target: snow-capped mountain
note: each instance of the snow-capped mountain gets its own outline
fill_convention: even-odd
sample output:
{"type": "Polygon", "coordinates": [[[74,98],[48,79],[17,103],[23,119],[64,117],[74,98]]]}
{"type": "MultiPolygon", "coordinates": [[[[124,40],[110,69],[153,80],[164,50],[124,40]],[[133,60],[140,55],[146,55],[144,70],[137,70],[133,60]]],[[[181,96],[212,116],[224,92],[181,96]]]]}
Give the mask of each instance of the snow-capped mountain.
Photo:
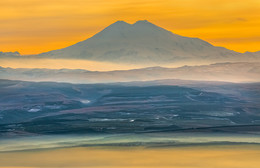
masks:
{"type": "Polygon", "coordinates": [[[81,59],[110,62],[129,63],[164,63],[187,62],[193,61],[194,62],[200,62],[211,63],[227,61],[250,61],[250,59],[255,60],[255,57],[259,58],[257,53],[255,56],[240,53],[221,47],[216,47],[207,42],[197,38],[191,38],[178,35],[164,29],[145,20],[143,21],[138,21],[133,24],[129,24],[123,21],[117,21],[92,37],[86,40],[65,48],[40,54],[39,57],[58,58],[81,59]]]}

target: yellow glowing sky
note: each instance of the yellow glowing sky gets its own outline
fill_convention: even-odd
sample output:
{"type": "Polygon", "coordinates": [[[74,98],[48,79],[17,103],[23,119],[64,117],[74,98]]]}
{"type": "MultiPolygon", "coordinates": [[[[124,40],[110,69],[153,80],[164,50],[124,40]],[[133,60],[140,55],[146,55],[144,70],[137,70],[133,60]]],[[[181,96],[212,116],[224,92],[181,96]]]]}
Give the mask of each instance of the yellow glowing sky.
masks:
{"type": "Polygon", "coordinates": [[[234,146],[220,146],[186,147],[147,149],[141,148],[112,148],[70,148],[58,149],[12,152],[7,153],[3,152],[0,153],[0,168],[62,168],[60,167],[67,168],[113,168],[259,168],[260,164],[259,158],[260,154],[259,149],[259,145],[245,146],[234,146]]]}
{"type": "Polygon", "coordinates": [[[148,20],[153,23],[169,30],[177,34],[192,37],[198,37],[211,43],[218,46],[223,46],[229,49],[242,52],[247,51],[260,51],[260,0],[177,0],[101,0],[0,0],[0,51],[18,51],[23,54],[35,54],[65,47],[88,38],[119,19],[133,24],[137,20],[148,20]]]}

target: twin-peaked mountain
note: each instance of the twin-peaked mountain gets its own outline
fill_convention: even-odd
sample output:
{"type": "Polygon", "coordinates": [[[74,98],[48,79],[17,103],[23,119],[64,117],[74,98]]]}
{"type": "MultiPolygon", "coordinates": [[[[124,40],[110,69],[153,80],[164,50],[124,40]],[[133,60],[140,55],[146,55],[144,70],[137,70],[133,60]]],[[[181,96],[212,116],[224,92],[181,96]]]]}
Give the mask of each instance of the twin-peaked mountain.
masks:
{"type": "Polygon", "coordinates": [[[123,21],[119,21],[114,23],[92,37],[86,40],[65,48],[40,54],[38,57],[56,58],[81,59],[110,62],[129,63],[161,63],[190,62],[203,62],[211,63],[227,61],[247,61],[259,59],[260,54],[252,53],[243,54],[221,47],[216,47],[207,42],[197,38],[191,38],[178,35],[164,29],[145,20],[143,21],[138,21],[133,24],[129,24],[123,21]]]}

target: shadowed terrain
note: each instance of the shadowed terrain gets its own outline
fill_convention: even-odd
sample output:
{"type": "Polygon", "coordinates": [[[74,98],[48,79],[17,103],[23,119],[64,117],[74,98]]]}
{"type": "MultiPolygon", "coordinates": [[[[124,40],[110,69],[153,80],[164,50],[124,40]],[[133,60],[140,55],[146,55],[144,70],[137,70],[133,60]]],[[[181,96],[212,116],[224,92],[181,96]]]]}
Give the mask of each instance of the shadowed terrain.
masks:
{"type": "Polygon", "coordinates": [[[7,135],[42,134],[71,134],[106,133],[130,133],[165,132],[173,131],[178,132],[219,132],[258,133],[260,130],[260,117],[259,113],[260,87],[259,83],[245,84],[219,83],[216,84],[204,82],[179,82],[179,87],[167,80],[163,81],[109,84],[75,84],[44,82],[43,83],[1,80],[0,85],[0,131],[2,136],[7,135]]]}

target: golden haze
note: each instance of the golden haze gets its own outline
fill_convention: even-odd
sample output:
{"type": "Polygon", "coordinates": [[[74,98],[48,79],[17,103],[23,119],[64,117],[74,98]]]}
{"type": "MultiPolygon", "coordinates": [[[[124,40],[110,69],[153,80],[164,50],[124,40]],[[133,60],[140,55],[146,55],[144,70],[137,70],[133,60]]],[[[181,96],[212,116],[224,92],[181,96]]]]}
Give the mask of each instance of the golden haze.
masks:
{"type": "Polygon", "coordinates": [[[108,1],[104,0],[42,0],[9,0],[5,1],[0,1],[0,51],[18,51],[23,54],[35,54],[65,47],[86,39],[93,35],[117,20],[123,20],[132,24],[137,20],[142,20],[146,19],[177,34],[193,37],[198,37],[211,43],[218,46],[223,46],[233,50],[243,52],[248,50],[253,51],[260,50],[260,0],[228,0],[163,0],[123,0],[125,1],[112,0],[108,1]]]}
{"type": "Polygon", "coordinates": [[[57,149],[33,151],[28,151],[0,153],[0,168],[42,168],[46,167],[58,168],[62,167],[66,168],[85,168],[89,167],[94,168],[166,168],[247,168],[250,164],[250,168],[259,168],[260,164],[259,157],[260,155],[259,146],[257,145],[248,146],[234,145],[232,146],[215,146],[193,147],[180,147],[164,149],[162,148],[150,149],[126,147],[109,149],[103,148],[71,148],[57,149]]]}

